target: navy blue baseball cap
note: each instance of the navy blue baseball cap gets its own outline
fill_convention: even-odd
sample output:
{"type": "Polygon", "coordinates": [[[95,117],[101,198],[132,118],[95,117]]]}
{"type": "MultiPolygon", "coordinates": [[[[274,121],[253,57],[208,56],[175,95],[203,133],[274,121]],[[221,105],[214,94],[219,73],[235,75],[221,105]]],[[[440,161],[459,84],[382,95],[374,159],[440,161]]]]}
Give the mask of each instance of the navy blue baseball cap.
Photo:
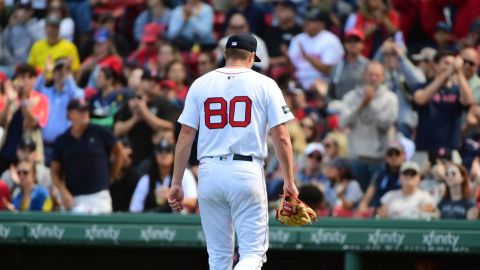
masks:
{"type": "Polygon", "coordinates": [[[240,34],[234,34],[229,37],[227,41],[226,48],[242,49],[250,52],[254,52],[255,54],[255,61],[253,62],[261,62],[261,59],[257,56],[256,52],[257,46],[257,42],[254,36],[248,33],[242,33],[240,34]]]}

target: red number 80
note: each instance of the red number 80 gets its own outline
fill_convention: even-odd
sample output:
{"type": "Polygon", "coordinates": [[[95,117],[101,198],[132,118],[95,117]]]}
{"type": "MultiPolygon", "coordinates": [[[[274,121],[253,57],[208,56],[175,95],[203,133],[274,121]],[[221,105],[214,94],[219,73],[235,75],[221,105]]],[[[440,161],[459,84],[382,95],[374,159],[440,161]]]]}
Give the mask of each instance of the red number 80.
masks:
{"type": "Polygon", "coordinates": [[[227,116],[227,101],[221,97],[217,97],[209,98],[204,102],[205,120],[205,125],[210,129],[221,129],[225,127],[229,122],[232,127],[247,127],[251,122],[251,109],[252,103],[251,99],[247,96],[237,96],[230,100],[229,105],[229,110],[227,116]],[[234,117],[235,115],[235,109],[236,103],[240,102],[245,103],[245,116],[244,120],[240,121],[235,121],[234,117]],[[220,116],[221,121],[217,123],[211,123],[211,116],[220,116]],[[211,109],[210,106],[212,104],[220,104],[220,109],[211,109]]]}

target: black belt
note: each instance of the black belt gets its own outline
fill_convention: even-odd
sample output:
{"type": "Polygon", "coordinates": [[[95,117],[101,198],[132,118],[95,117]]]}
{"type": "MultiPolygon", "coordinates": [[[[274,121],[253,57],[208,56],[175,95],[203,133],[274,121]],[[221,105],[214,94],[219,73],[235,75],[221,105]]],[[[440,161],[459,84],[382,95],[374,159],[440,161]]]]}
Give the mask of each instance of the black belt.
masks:
{"type": "MultiPolygon", "coordinates": [[[[252,162],[253,161],[253,157],[251,156],[246,156],[237,154],[233,154],[233,158],[231,159],[235,160],[244,161],[248,161],[252,162]]],[[[215,158],[212,156],[207,156],[204,158],[215,158]]],[[[223,156],[217,156],[221,159],[222,159],[223,156]]]]}

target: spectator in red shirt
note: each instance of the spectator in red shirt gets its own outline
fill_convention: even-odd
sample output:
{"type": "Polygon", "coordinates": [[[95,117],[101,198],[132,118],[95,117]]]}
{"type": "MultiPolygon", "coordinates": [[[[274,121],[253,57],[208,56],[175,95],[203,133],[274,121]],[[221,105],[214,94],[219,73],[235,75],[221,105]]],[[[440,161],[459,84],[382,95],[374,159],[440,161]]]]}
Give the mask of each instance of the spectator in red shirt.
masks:
{"type": "Polygon", "coordinates": [[[143,35],[139,47],[128,57],[128,61],[134,61],[140,66],[145,67],[150,64],[156,63],[157,53],[162,41],[161,37],[164,31],[164,29],[160,25],[153,23],[145,25],[143,31],[143,35]]]}
{"type": "Polygon", "coordinates": [[[117,75],[122,73],[122,60],[118,54],[116,49],[112,41],[110,31],[105,28],[101,28],[96,31],[94,36],[95,42],[93,55],[84,60],[80,67],[78,77],[80,81],[88,79],[86,86],[89,87],[96,87],[95,80],[99,72],[100,68],[107,67],[113,70],[117,75]]]}
{"type": "Polygon", "coordinates": [[[178,61],[174,61],[170,63],[169,63],[166,68],[166,78],[174,82],[176,86],[176,96],[180,101],[184,102],[188,91],[187,74],[187,70],[185,66],[182,62],[178,61]]]}
{"type": "Polygon", "coordinates": [[[0,113],[0,125],[7,130],[4,136],[3,144],[0,150],[0,171],[5,171],[13,163],[17,160],[16,151],[22,137],[29,137],[35,140],[39,155],[38,160],[43,160],[43,144],[42,142],[40,128],[46,126],[49,110],[48,100],[46,96],[33,90],[37,75],[34,67],[28,64],[23,64],[16,67],[15,78],[13,83],[15,91],[8,92],[4,108],[0,113]]]}
{"type": "Polygon", "coordinates": [[[398,14],[385,3],[385,1],[379,0],[362,0],[360,3],[360,10],[357,14],[355,28],[362,30],[366,39],[364,53],[365,56],[371,58],[376,51],[386,39],[394,35],[398,30],[400,26],[400,20],[398,14]]]}

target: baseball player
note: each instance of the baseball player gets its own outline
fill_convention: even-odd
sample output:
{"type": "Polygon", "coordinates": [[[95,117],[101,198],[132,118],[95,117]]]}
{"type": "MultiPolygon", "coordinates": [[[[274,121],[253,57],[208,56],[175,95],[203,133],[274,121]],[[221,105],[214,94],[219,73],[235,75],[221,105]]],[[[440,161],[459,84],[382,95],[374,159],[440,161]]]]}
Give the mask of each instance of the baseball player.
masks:
{"type": "Polygon", "coordinates": [[[253,63],[260,60],[255,54],[257,45],[254,37],[250,34],[236,34],[229,37],[225,51],[226,66],[207,73],[195,81],[188,92],[184,110],[178,120],[182,125],[176,149],[173,178],[168,201],[174,210],[182,210],[183,191],[181,183],[194,138],[198,129],[199,181],[198,185],[200,214],[207,245],[210,269],[217,270],[233,269],[234,237],[236,232],[239,247],[240,259],[234,270],[259,270],[266,261],[266,252],[268,248],[268,216],[267,197],[263,167],[267,152],[266,138],[269,127],[272,136],[277,157],[280,162],[284,178],[284,193],[299,196],[294,181],[292,161],[292,149],[289,135],[284,123],[294,118],[274,80],[251,70],[253,63]]]}

